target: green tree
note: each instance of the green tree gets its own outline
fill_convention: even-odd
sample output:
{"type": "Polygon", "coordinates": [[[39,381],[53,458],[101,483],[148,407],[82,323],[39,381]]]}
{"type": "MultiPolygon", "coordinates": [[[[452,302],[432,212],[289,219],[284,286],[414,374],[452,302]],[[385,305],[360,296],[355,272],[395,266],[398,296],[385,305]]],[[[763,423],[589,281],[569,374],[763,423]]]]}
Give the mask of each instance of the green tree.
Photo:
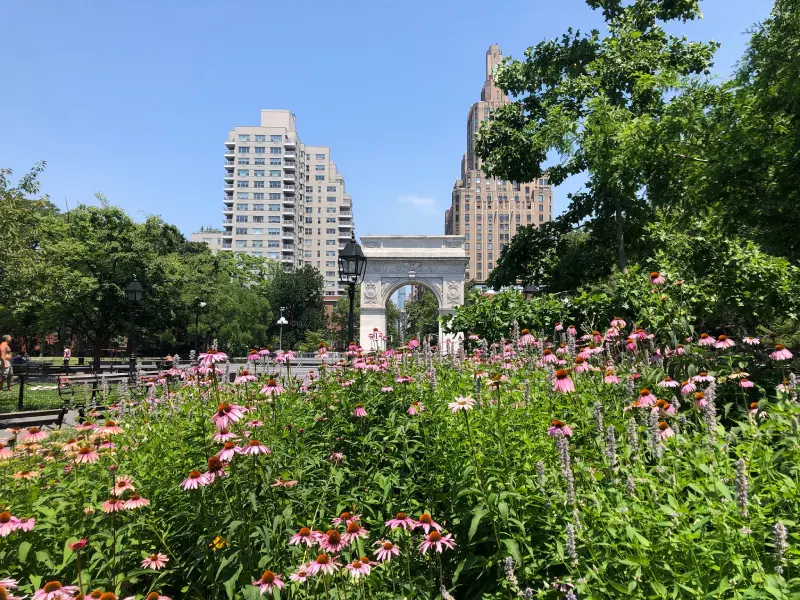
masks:
{"type": "MultiPolygon", "coordinates": [[[[352,340],[347,340],[348,332],[349,306],[349,295],[344,295],[339,297],[333,308],[329,321],[329,328],[332,338],[336,341],[339,348],[346,348],[349,341],[352,340]]],[[[355,291],[354,306],[354,336],[356,343],[360,338],[360,286],[357,286],[355,291]]]]}
{"type": "Polygon", "coordinates": [[[392,341],[390,343],[395,346],[399,346],[404,337],[398,327],[402,314],[400,309],[389,299],[386,304],[386,331],[387,339],[392,341]]]}
{"type": "MultiPolygon", "coordinates": [[[[325,315],[323,302],[324,278],[318,270],[306,264],[293,272],[275,271],[266,287],[266,298],[278,315],[280,307],[284,307],[284,316],[289,324],[284,327],[283,338],[284,347],[291,348],[302,339],[305,331],[321,331],[325,325],[325,315]]],[[[269,330],[276,338],[280,330],[274,322],[269,330]]]]}
{"type": "MultiPolygon", "coordinates": [[[[601,9],[606,23],[605,36],[596,31],[585,34],[571,29],[559,39],[544,41],[526,51],[524,61],[506,61],[495,74],[498,85],[515,99],[509,105],[499,108],[481,128],[475,144],[489,174],[511,180],[528,181],[547,175],[556,186],[572,175],[583,173],[587,176],[586,191],[572,195],[566,212],[544,236],[562,236],[581,223],[597,244],[614,247],[620,269],[627,268],[631,247],[635,248],[642,228],[650,214],[647,198],[642,192],[646,176],[628,159],[633,135],[644,124],[659,120],[668,108],[676,89],[683,89],[695,75],[707,73],[717,44],[693,42],[666,33],[662,24],[673,20],[688,21],[700,16],[697,0],[638,0],[626,5],[620,0],[586,0],[591,9],[601,9]],[[553,164],[546,164],[553,153],[560,158],[553,164]]],[[[518,254],[517,249],[508,249],[505,256],[518,254]]],[[[517,256],[515,263],[526,263],[517,256]]],[[[610,263],[603,272],[610,272],[610,263]]]]}
{"type": "Polygon", "coordinates": [[[438,339],[439,329],[438,302],[432,291],[425,288],[419,298],[420,299],[407,301],[405,307],[407,319],[408,336],[416,336],[420,334],[423,336],[431,335],[438,339]]]}

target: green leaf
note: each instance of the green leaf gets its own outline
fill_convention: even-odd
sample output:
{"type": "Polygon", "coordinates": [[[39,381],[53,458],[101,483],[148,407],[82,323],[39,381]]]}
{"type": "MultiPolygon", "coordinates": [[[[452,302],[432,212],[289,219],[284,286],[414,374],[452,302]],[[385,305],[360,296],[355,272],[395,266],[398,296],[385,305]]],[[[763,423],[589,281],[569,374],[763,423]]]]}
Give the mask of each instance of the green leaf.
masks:
{"type": "Polygon", "coordinates": [[[519,547],[517,543],[514,539],[507,538],[502,540],[502,542],[506,547],[508,551],[511,555],[517,565],[521,565],[522,561],[520,552],[519,547]]]}
{"type": "Polygon", "coordinates": [[[468,539],[471,541],[475,534],[478,528],[480,522],[482,518],[486,513],[486,511],[482,504],[478,506],[473,510],[473,516],[468,533],[468,539]]]}
{"type": "Polygon", "coordinates": [[[25,562],[28,554],[32,546],[31,542],[25,541],[20,543],[18,551],[18,556],[21,563],[25,562]]]}

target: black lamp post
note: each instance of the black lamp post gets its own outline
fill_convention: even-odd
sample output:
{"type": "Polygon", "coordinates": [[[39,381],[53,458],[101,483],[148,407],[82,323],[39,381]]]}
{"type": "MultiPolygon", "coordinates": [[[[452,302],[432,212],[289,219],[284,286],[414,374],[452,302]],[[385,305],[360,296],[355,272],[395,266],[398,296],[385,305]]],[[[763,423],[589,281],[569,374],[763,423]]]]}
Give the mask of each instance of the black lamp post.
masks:
{"type": "Polygon", "coordinates": [[[354,308],[355,286],[363,281],[367,260],[360,246],[355,239],[355,233],[352,229],[350,241],[339,251],[338,264],[339,262],[339,280],[348,285],[349,305],[348,334],[348,342],[353,342],[354,332],[354,308]]]}
{"type": "Polygon", "coordinates": [[[138,282],[135,275],[133,281],[128,284],[125,289],[126,294],[130,307],[130,331],[128,339],[129,369],[129,378],[132,382],[135,378],[136,366],[135,331],[135,317],[137,308],[143,293],[143,286],[138,282]]]}
{"type": "Polygon", "coordinates": [[[197,357],[199,354],[199,319],[200,313],[205,306],[206,306],[206,302],[201,298],[197,297],[195,300],[196,311],[195,334],[195,356],[197,357]]]}

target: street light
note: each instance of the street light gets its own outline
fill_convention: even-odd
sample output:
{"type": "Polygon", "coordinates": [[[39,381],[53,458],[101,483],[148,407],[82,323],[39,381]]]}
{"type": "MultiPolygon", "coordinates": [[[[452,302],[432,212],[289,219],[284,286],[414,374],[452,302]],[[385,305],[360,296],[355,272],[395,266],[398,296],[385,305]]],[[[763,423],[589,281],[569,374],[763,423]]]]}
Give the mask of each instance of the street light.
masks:
{"type": "Polygon", "coordinates": [[[128,341],[129,367],[129,380],[135,381],[136,367],[135,328],[135,317],[137,308],[143,294],[143,288],[134,275],[134,279],[126,286],[125,290],[130,309],[130,331],[128,341]]]}
{"type": "Polygon", "coordinates": [[[355,232],[351,229],[351,239],[339,252],[338,262],[339,264],[339,280],[348,285],[349,305],[348,334],[348,342],[353,342],[354,332],[354,308],[355,288],[357,284],[363,282],[367,260],[360,246],[355,239],[355,232]]]}
{"type": "Polygon", "coordinates": [[[200,313],[205,306],[208,304],[199,297],[195,298],[196,308],[195,336],[195,356],[197,357],[199,354],[199,319],[200,313]]]}
{"type": "Polygon", "coordinates": [[[281,315],[276,324],[279,325],[280,329],[279,346],[279,351],[282,351],[282,337],[283,327],[289,323],[283,315],[284,311],[285,311],[285,307],[280,307],[281,315]]]}

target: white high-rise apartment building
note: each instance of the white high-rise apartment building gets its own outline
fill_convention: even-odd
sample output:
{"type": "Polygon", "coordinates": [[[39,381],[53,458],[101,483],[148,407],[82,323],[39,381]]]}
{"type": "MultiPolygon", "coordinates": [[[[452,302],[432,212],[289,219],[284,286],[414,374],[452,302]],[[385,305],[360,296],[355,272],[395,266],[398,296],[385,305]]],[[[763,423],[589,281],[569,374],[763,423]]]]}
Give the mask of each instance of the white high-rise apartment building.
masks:
{"type": "Polygon", "coordinates": [[[286,110],[262,110],[260,126],[239,126],[231,130],[225,144],[222,249],[264,257],[281,262],[288,270],[310,264],[325,276],[325,295],[341,295],[346,289],[338,280],[338,251],[350,238],[354,225],[351,199],[345,188],[344,178],[339,174],[328,147],[303,145],[297,133],[295,115],[286,110]]]}

